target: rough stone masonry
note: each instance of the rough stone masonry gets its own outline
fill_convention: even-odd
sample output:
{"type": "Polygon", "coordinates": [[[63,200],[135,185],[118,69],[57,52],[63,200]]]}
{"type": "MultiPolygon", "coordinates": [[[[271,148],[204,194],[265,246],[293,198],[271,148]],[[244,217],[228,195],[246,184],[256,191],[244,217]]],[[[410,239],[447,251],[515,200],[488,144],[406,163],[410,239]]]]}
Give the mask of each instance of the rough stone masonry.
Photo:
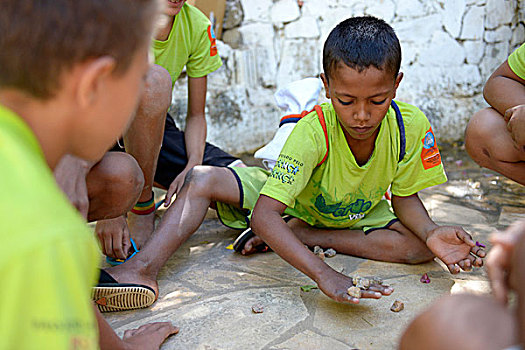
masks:
{"type": "MultiPolygon", "coordinates": [[[[219,51],[224,63],[223,67],[209,76],[207,112],[208,122],[208,140],[233,153],[252,151],[269,141],[275,132],[281,115],[273,100],[273,93],[284,84],[307,77],[316,76],[321,72],[322,46],[330,30],[343,19],[359,15],[373,15],[384,19],[394,27],[401,41],[403,53],[402,71],[406,74],[398,92],[397,99],[411,103],[422,109],[429,118],[440,141],[462,140],[465,125],[474,112],[486,106],[482,96],[482,86],[493,70],[517,47],[525,41],[525,0],[304,0],[300,8],[296,0],[227,0],[222,41],[218,41],[219,51]]],[[[186,80],[184,76],[175,84],[172,110],[179,126],[183,126],[186,110],[186,80]]]]}

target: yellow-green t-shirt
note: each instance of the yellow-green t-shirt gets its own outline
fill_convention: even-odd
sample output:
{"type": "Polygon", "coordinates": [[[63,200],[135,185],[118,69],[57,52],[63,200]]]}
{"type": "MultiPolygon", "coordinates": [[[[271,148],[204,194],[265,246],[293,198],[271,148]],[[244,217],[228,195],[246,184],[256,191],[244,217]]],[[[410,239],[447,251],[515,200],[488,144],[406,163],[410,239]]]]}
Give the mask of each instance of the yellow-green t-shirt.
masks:
{"type": "Polygon", "coordinates": [[[0,349],[98,349],[98,332],[90,297],[91,289],[97,278],[98,253],[94,238],[78,213],[71,205],[57,186],[53,176],[45,161],[41,148],[31,130],[17,115],[0,105],[0,274],[1,278],[0,299],[0,349]]]}
{"type": "Polygon", "coordinates": [[[179,13],[175,16],[173,25],[167,40],[163,41],[153,40],[153,50],[155,58],[155,64],[159,65],[167,69],[171,76],[172,80],[172,85],[177,80],[185,65],[188,76],[194,78],[203,77],[216,70],[223,64],[217,51],[215,35],[209,20],[200,10],[186,3],[185,3],[179,13]]]}
{"type": "Polygon", "coordinates": [[[522,79],[525,79],[525,43],[524,43],[510,55],[508,59],[508,63],[513,72],[522,79]]]}
{"type": "Polygon", "coordinates": [[[328,158],[319,166],[327,151],[325,135],[316,113],[312,112],[299,121],[284,145],[276,164],[261,193],[287,205],[287,213],[317,227],[344,228],[353,226],[362,219],[378,204],[389,187],[395,196],[409,196],[425,188],[445,182],[446,178],[437,146],[429,121],[419,109],[406,103],[397,102],[404,121],[406,154],[399,163],[401,137],[394,110],[390,107],[380,126],[373,153],[367,163],[362,166],[358,165],[348,145],[332,105],[323,103],[322,108],[326,122],[329,145],[328,158]]]}

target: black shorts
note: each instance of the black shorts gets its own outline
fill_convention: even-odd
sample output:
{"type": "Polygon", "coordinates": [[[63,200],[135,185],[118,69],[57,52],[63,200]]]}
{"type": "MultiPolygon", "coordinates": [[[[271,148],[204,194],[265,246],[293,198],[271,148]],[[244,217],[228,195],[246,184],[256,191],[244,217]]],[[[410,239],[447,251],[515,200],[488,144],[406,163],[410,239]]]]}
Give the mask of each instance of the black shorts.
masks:
{"type": "MultiPolygon", "coordinates": [[[[158,161],[154,181],[166,188],[168,188],[171,183],[184,169],[187,163],[187,156],[184,136],[184,132],[178,129],[169,113],[165,122],[165,128],[162,145],[158,161]]],[[[225,167],[240,159],[229,154],[217,147],[206,142],[202,164],[223,167],[225,167]]],[[[118,144],[113,147],[112,151],[124,151],[118,144]]],[[[124,143],[120,142],[121,146],[124,143]]]]}

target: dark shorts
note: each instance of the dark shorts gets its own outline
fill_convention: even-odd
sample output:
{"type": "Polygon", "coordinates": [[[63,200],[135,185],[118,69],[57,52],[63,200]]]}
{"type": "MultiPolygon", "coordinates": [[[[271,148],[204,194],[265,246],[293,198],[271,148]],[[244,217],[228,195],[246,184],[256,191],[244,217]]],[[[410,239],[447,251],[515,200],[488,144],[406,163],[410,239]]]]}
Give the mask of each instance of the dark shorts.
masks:
{"type": "MultiPolygon", "coordinates": [[[[187,156],[184,136],[184,132],[178,129],[169,113],[166,118],[164,135],[155,175],[155,181],[167,189],[177,175],[183,171],[187,163],[187,156]]],[[[238,158],[231,155],[210,143],[206,143],[204,153],[202,165],[225,167],[238,160],[238,158]]],[[[113,147],[112,151],[124,151],[118,144],[113,147]]],[[[124,143],[120,142],[121,146],[124,143]]]]}

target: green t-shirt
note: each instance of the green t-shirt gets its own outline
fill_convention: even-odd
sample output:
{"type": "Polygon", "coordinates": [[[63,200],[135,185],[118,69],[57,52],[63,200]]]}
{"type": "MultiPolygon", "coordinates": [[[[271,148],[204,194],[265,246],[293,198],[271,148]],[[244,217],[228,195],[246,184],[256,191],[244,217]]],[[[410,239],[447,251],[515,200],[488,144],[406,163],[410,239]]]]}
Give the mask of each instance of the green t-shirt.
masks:
{"type": "Polygon", "coordinates": [[[98,332],[90,297],[91,289],[97,278],[99,255],[95,240],[80,216],[57,186],[54,177],[46,163],[41,149],[33,133],[21,119],[9,110],[0,105],[0,225],[0,274],[1,278],[0,299],[0,349],[98,349],[98,332]]]}
{"type": "Polygon", "coordinates": [[[276,164],[261,193],[277,200],[288,206],[287,213],[302,219],[311,225],[319,227],[342,228],[351,227],[366,216],[379,202],[389,187],[395,196],[409,196],[425,188],[445,182],[446,178],[431,126],[424,114],[417,108],[406,103],[398,102],[405,126],[406,153],[403,160],[399,163],[400,134],[396,119],[395,112],[391,106],[382,122],[375,144],[375,148],[368,162],[362,166],[358,165],[348,145],[341,127],[331,104],[323,104],[322,108],[326,122],[329,142],[328,157],[321,165],[317,166],[326,154],[326,143],[324,133],[316,113],[312,112],[299,121],[286,142],[276,164]]]}
{"type": "Polygon", "coordinates": [[[209,20],[200,10],[186,3],[175,17],[172,29],[166,41],[153,40],[153,50],[155,58],[155,64],[159,65],[167,69],[171,76],[173,85],[177,80],[185,65],[188,76],[194,78],[203,77],[216,70],[223,64],[217,51],[215,35],[209,20]]]}
{"type": "Polygon", "coordinates": [[[510,55],[508,59],[508,63],[513,72],[522,79],[525,79],[525,43],[524,43],[510,55]]]}

